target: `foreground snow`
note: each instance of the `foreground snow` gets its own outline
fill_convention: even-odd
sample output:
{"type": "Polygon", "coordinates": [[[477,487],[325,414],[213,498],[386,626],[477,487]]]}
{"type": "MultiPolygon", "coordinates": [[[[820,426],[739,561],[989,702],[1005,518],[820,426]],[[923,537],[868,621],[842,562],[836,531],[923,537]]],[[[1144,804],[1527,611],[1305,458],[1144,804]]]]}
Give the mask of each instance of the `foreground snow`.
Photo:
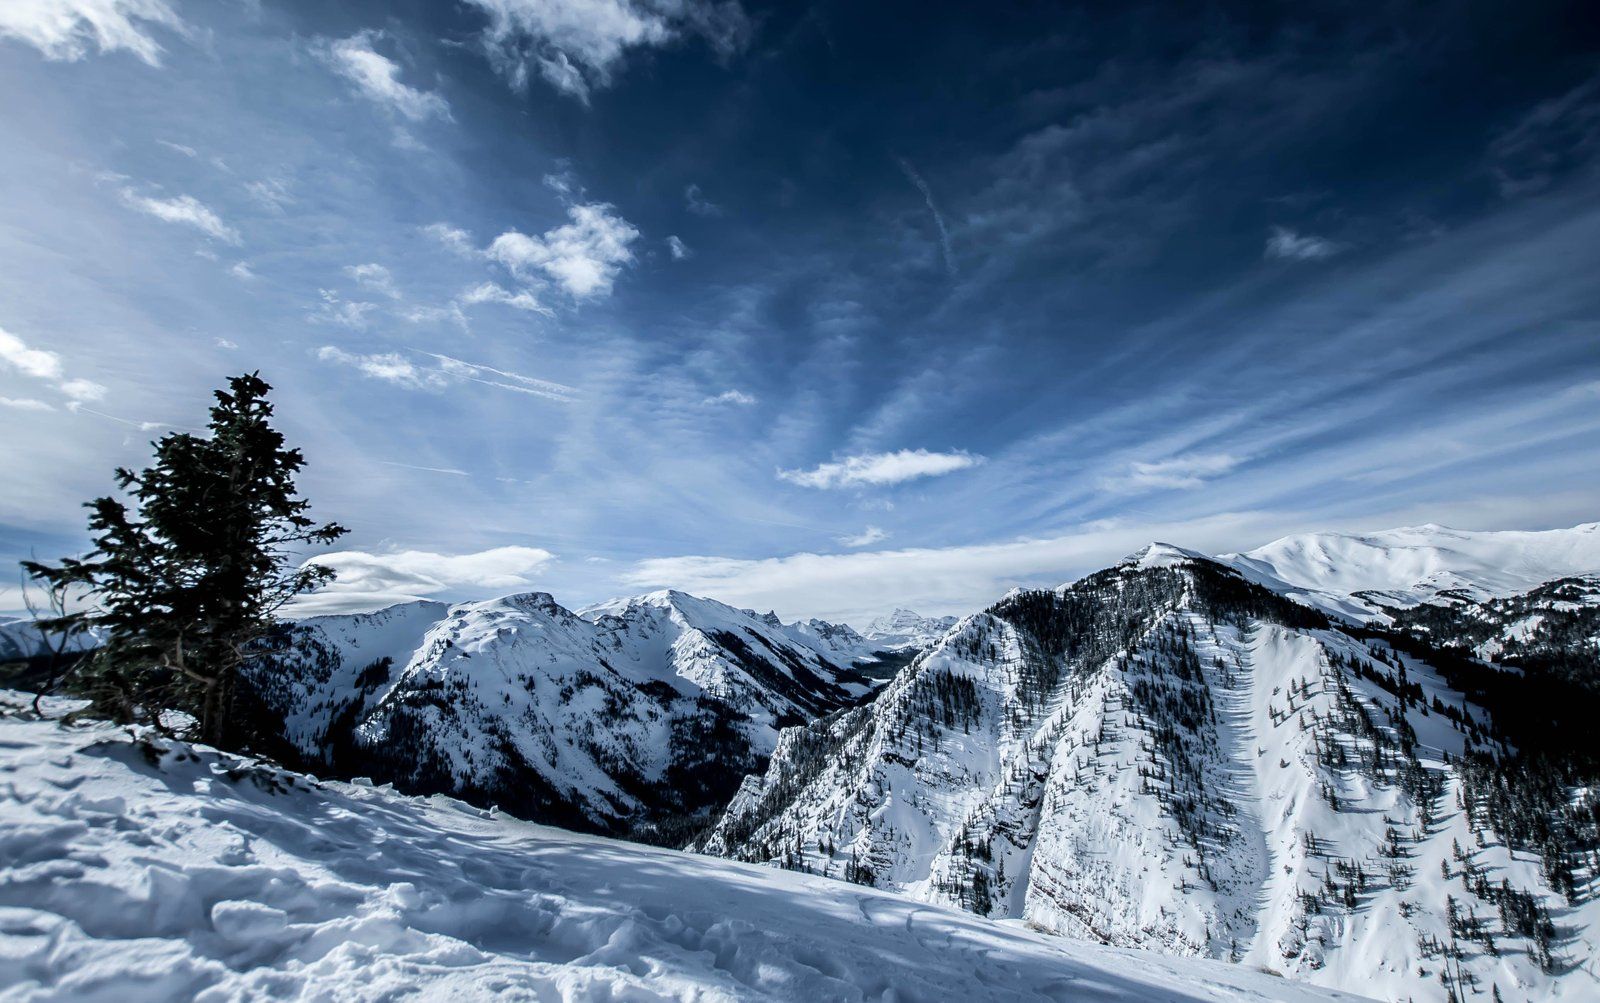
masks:
{"type": "Polygon", "coordinates": [[[321,782],[199,748],[141,741],[107,725],[65,729],[51,721],[26,720],[21,696],[0,696],[0,994],[7,999],[106,999],[375,998],[592,1000],[1284,1000],[1353,999],[1220,964],[1150,956],[1045,937],[1019,927],[851,885],[565,832],[482,812],[446,798],[407,798],[382,788],[321,782]]]}

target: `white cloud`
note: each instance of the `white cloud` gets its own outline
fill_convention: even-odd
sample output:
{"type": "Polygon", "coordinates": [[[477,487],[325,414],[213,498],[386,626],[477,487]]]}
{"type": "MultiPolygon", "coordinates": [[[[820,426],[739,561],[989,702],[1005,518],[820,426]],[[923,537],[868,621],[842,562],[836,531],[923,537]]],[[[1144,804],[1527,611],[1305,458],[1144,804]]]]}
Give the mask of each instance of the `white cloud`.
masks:
{"type": "Polygon", "coordinates": [[[1109,491],[1134,492],[1167,489],[1190,489],[1199,487],[1208,480],[1227,474],[1242,462],[1242,458],[1222,453],[1190,454],[1153,462],[1137,461],[1130,464],[1124,473],[1105,479],[1102,483],[1109,491]]]}
{"type": "Polygon", "coordinates": [[[703,398],[702,405],[716,405],[727,404],[739,406],[751,406],[758,403],[758,399],[754,396],[738,389],[729,389],[719,394],[703,398]]]}
{"type": "Polygon", "coordinates": [[[199,156],[198,152],[195,148],[182,144],[162,139],[159,139],[155,141],[160,145],[189,158],[193,159],[199,156]]]}
{"type": "Polygon", "coordinates": [[[489,257],[505,266],[513,275],[526,280],[541,272],[576,298],[609,294],[620,268],[634,258],[628,246],[640,235],[636,228],[615,213],[609,203],[570,205],[568,212],[571,222],[534,237],[512,230],[497,237],[487,251],[489,257]]]}
{"type": "Polygon", "coordinates": [[[721,206],[705,198],[698,184],[690,183],[685,189],[685,206],[691,213],[708,217],[717,217],[723,215],[723,210],[721,206]]]}
{"type": "Polygon", "coordinates": [[[221,349],[228,350],[234,350],[238,348],[238,344],[226,338],[220,337],[215,339],[215,346],[221,349]]]}
{"type": "Polygon", "coordinates": [[[419,305],[407,307],[399,315],[408,322],[420,324],[429,323],[451,322],[463,330],[467,330],[468,322],[458,301],[452,301],[445,306],[419,305]]]}
{"type": "Polygon", "coordinates": [[[811,470],[780,470],[777,475],[780,479],[805,487],[828,489],[859,485],[890,485],[922,477],[937,476],[968,468],[983,462],[983,457],[959,451],[946,453],[918,449],[850,456],[840,461],[824,463],[811,470]]]}
{"type": "MultiPolygon", "coordinates": [[[[74,403],[98,400],[105,396],[106,388],[102,385],[83,378],[67,378],[59,355],[48,350],[32,348],[19,337],[0,328],[0,364],[16,371],[27,377],[48,383],[74,403]]],[[[27,402],[10,406],[27,407],[27,402]]]]}
{"type": "Polygon", "coordinates": [[[664,46],[684,33],[700,34],[721,53],[730,53],[742,46],[749,33],[749,22],[738,2],[713,3],[706,0],[559,0],[467,0],[489,18],[482,42],[492,64],[521,90],[535,72],[558,90],[586,102],[592,89],[609,85],[614,71],[630,49],[664,46]]]}
{"type": "Polygon", "coordinates": [[[548,315],[552,312],[540,303],[531,291],[525,290],[513,292],[493,282],[485,282],[464,291],[457,297],[456,302],[468,306],[490,303],[503,304],[519,310],[530,311],[548,315]]]}
{"type": "Polygon", "coordinates": [[[676,235],[669,235],[666,240],[670,254],[673,260],[684,260],[691,256],[692,253],[685,243],[676,235]]]}
{"type": "Polygon", "coordinates": [[[382,33],[367,30],[345,39],[323,42],[317,51],[331,68],[352,83],[363,96],[398,113],[410,121],[420,122],[435,116],[447,120],[451,117],[448,103],[437,93],[416,89],[400,81],[400,65],[373,49],[373,43],[382,33]]]}
{"type": "Polygon", "coordinates": [[[189,29],[166,0],[5,0],[0,3],[0,37],[13,37],[37,48],[48,60],[75,61],[84,57],[92,47],[103,53],[126,50],[152,67],[160,65],[163,49],[148,32],[158,27],[188,38],[189,29]]]}
{"type": "Polygon", "coordinates": [[[412,389],[443,386],[449,382],[443,375],[435,370],[419,367],[405,356],[397,353],[364,354],[350,353],[333,346],[322,346],[316,354],[320,360],[354,367],[368,377],[412,389]]]}
{"type": "Polygon", "coordinates": [[[451,598],[481,597],[532,588],[536,576],[555,558],[551,552],[540,548],[508,546],[471,553],[453,555],[417,550],[377,553],[353,550],[320,555],[307,562],[332,569],[337,575],[327,588],[296,600],[290,612],[298,616],[370,610],[393,604],[442,595],[451,598]]]}
{"type": "Polygon", "coordinates": [[[29,398],[13,398],[0,396],[0,406],[17,410],[36,411],[55,411],[54,406],[46,402],[29,398]]]}
{"type": "Polygon", "coordinates": [[[444,223],[435,223],[420,227],[421,231],[434,239],[453,252],[466,257],[475,256],[477,252],[467,231],[444,223]]]}
{"type": "Polygon", "coordinates": [[[57,385],[57,389],[75,402],[97,401],[103,398],[107,391],[103,385],[86,379],[77,378],[63,381],[57,385]]]}
{"type": "Polygon", "coordinates": [[[240,261],[231,266],[228,270],[230,275],[243,281],[253,281],[258,277],[246,262],[240,261]]]}
{"type": "Polygon", "coordinates": [[[859,548],[869,546],[887,539],[889,534],[877,526],[868,526],[861,533],[838,537],[837,542],[844,546],[852,548],[859,548]]]}
{"type": "Polygon", "coordinates": [[[785,616],[815,616],[862,625],[894,604],[914,608],[927,615],[971,613],[997,601],[1013,586],[1052,587],[1111,563],[1153,540],[1166,540],[1213,553],[1247,548],[1299,527],[1287,517],[1246,512],[1221,514],[1187,521],[1131,524],[1105,522],[1086,525],[1068,534],[959,547],[866,551],[844,554],[803,553],[757,560],[702,556],[658,558],[638,562],[620,576],[621,588],[644,589],[670,586],[746,608],[775,609],[785,616]]]}
{"type": "Polygon", "coordinates": [[[398,298],[402,295],[394,282],[392,274],[385,266],[374,262],[350,266],[346,266],[344,270],[352,279],[365,288],[391,298],[398,298]]]}
{"type": "Polygon", "coordinates": [[[322,300],[318,311],[310,316],[313,320],[359,330],[366,329],[368,315],[378,307],[375,303],[361,301],[347,301],[342,299],[335,290],[323,289],[318,291],[322,300]]]}
{"type": "Polygon", "coordinates": [[[20,338],[0,328],[0,360],[24,375],[41,380],[58,380],[62,374],[62,367],[59,355],[49,351],[31,348],[20,338]]]}
{"type": "Polygon", "coordinates": [[[1319,260],[1333,256],[1343,250],[1342,246],[1325,238],[1308,234],[1300,234],[1286,228],[1274,226],[1271,230],[1265,246],[1265,256],[1269,258],[1300,261],[1319,260]]]}
{"type": "Polygon", "coordinates": [[[160,198],[140,195],[130,189],[121,189],[121,198],[129,207],[167,222],[176,223],[193,227],[216,239],[236,245],[242,242],[238,231],[228,225],[210,208],[190,195],[182,195],[166,198],[160,198]]]}

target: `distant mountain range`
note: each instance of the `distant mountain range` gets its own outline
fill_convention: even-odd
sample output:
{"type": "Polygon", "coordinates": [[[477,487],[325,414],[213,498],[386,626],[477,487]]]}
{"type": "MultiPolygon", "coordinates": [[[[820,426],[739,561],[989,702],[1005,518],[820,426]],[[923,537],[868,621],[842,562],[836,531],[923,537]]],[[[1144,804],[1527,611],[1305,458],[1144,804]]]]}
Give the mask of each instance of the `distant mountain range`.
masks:
{"type": "MultiPolygon", "coordinates": [[[[314,617],[288,625],[283,653],[256,673],[256,693],[281,730],[268,752],[294,767],[498,806],[524,817],[827,875],[1107,944],[1226,959],[1381,998],[1590,999],[1600,996],[1596,939],[1600,929],[1600,751],[1590,732],[1600,713],[1600,523],[1547,532],[1464,532],[1431,525],[1369,534],[1311,533],[1216,557],[1160,542],[1056,590],[1016,591],[970,617],[929,619],[898,609],[864,631],[816,620],[793,622],[668,590],[569,611],[543,592],[454,605],[418,601],[369,614],[314,617]]],[[[27,651],[29,624],[0,624],[0,653],[27,651]]]]}
{"type": "Polygon", "coordinates": [[[1259,583],[1340,617],[1361,620],[1382,619],[1386,609],[1433,601],[1436,597],[1482,599],[1527,591],[1544,582],[1600,571],[1600,523],[1587,523],[1568,529],[1544,531],[1462,531],[1431,524],[1366,534],[1324,533],[1290,535],[1243,554],[1222,554],[1215,559],[1259,583]]]}
{"type": "Polygon", "coordinates": [[[662,840],[729,798],[744,775],[763,766],[783,729],[865,701],[885,680],[874,643],[847,626],[809,620],[793,623],[671,590],[570,611],[542,592],[449,606],[422,601],[367,614],[313,617],[293,624],[285,653],[254,673],[261,700],[284,725],[279,757],[307,768],[345,775],[365,774],[410,791],[447,793],[571,827],[662,840]]]}

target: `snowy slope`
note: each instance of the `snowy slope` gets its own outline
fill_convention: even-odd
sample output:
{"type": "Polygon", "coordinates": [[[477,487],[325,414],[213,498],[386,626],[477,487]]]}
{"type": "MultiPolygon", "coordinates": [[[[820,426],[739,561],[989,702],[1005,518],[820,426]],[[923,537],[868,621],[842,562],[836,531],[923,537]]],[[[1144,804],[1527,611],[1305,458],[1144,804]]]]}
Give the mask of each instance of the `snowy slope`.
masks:
{"type": "Polygon", "coordinates": [[[1512,851],[1459,807],[1461,777],[1452,764],[1485,712],[1469,706],[1460,722],[1427,709],[1436,696],[1458,711],[1464,703],[1431,666],[1345,632],[1320,615],[1182,548],[1154,544],[1117,566],[1050,593],[1016,593],[986,612],[965,619],[891,683],[873,704],[785,734],[765,776],[748,780],[702,847],[710,852],[840,877],[1098,942],[1238,961],[1386,999],[1443,999],[1441,972],[1512,1000],[1597,999],[1596,946],[1600,907],[1589,893],[1571,907],[1551,889],[1536,858],[1512,851]],[[1553,962],[1544,966],[1531,938],[1500,933],[1497,892],[1474,884],[1486,873],[1557,917],[1553,962]],[[1459,944],[1460,958],[1448,957],[1452,910],[1494,923],[1495,940],[1459,944]]]}
{"type": "Polygon", "coordinates": [[[862,701],[877,684],[850,666],[871,657],[856,632],[814,620],[792,625],[679,592],[663,591],[571,612],[543,592],[450,606],[416,602],[371,614],[319,617],[296,623],[282,655],[256,676],[264,702],[283,723],[287,747],[267,749],[291,764],[346,776],[369,775],[418,793],[444,792],[541,820],[609,832],[629,832],[722,805],[745,773],[760,768],[776,743],[777,730],[862,701]]]}
{"type": "Polygon", "coordinates": [[[1504,531],[1462,531],[1431,524],[1366,534],[1316,533],[1288,536],[1246,553],[1222,555],[1216,559],[1265,584],[1281,583],[1304,599],[1340,615],[1350,608],[1369,617],[1388,606],[1407,607],[1442,596],[1480,599],[1525,591],[1550,580],[1600,571],[1600,522],[1540,532],[1504,531]]]}
{"type": "Polygon", "coordinates": [[[69,728],[16,716],[25,699],[12,696],[0,725],[0,997],[19,1000],[238,999],[648,1001],[1075,1001],[1329,1000],[1353,998],[1210,962],[1147,956],[1054,938],[888,893],[531,825],[442,798],[408,798],[379,787],[324,783],[197,747],[131,738],[122,728],[69,728]]]}

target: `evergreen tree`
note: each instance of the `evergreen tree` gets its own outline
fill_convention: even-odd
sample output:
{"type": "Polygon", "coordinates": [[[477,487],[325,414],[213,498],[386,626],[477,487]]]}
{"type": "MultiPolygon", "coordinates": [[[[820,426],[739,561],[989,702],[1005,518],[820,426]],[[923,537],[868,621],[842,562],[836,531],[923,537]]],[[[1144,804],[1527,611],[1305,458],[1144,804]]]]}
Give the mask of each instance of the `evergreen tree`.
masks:
{"type": "Polygon", "coordinates": [[[274,408],[265,397],[271,388],[256,373],[232,378],[226,391],[216,391],[206,436],[172,432],[156,442],[154,463],[140,474],[119,467],[115,479],[132,504],[108,495],[88,503],[94,548],[88,555],[52,567],[27,561],[23,568],[51,589],[77,591],[85,608],[46,624],[64,630],[94,629],[105,636],[99,652],[76,670],[73,687],[92,700],[92,711],[125,722],[143,721],[170,731],[164,711],[182,711],[194,719],[193,737],[218,746],[240,746],[249,740],[239,716],[241,667],[264,654],[276,623],[274,615],[290,598],[332,580],[330,569],[292,563],[294,547],[331,543],[347,531],[336,524],[318,525],[306,515],[310,504],[297,496],[294,479],[305,461],[269,423],[274,408]]]}

